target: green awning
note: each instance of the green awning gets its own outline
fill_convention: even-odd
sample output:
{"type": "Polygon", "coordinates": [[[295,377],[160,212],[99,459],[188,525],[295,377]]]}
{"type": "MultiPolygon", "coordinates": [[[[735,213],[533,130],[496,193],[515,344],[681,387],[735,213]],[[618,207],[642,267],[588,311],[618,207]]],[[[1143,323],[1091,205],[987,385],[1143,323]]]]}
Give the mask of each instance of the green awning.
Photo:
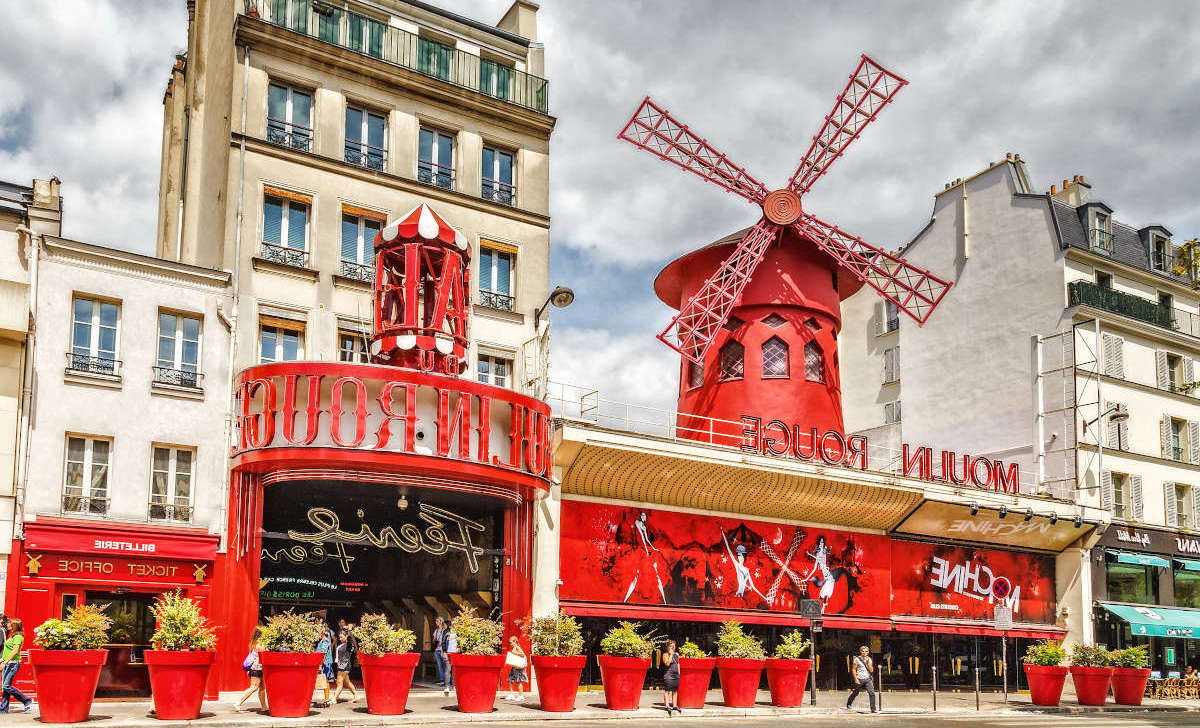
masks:
{"type": "Polygon", "coordinates": [[[1177,558],[1176,561],[1178,561],[1184,570],[1193,571],[1200,571],[1200,560],[1177,558]]]}
{"type": "Polygon", "coordinates": [[[1136,552],[1119,551],[1115,551],[1116,561],[1120,563],[1169,568],[1172,565],[1168,559],[1156,555],[1136,552]]]}
{"type": "Polygon", "coordinates": [[[1133,636],[1150,636],[1200,639],[1200,609],[1170,608],[1154,606],[1135,606],[1102,602],[1098,603],[1108,611],[1130,624],[1133,636]]]}

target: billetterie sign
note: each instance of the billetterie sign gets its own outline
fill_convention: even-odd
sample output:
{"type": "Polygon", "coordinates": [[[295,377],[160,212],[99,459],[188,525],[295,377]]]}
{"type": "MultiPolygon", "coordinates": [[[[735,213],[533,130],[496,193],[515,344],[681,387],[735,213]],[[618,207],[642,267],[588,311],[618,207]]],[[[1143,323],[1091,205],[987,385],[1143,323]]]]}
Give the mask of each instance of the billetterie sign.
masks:
{"type": "MultiPolygon", "coordinates": [[[[867,470],[869,441],[866,435],[845,435],[834,430],[822,431],[818,428],[750,415],[742,415],[741,450],[755,454],[809,461],[819,461],[830,465],[867,470]]],[[[931,482],[939,482],[1010,493],[1019,492],[1020,472],[1018,463],[1006,463],[1002,460],[957,453],[953,451],[903,443],[901,455],[901,471],[904,476],[931,482]]]]}

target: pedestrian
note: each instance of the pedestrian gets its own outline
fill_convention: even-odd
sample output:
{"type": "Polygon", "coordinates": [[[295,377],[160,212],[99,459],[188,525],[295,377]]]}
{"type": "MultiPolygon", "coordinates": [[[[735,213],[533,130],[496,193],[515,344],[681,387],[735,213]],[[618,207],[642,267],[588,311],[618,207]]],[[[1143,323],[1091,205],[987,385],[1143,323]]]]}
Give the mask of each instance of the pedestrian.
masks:
{"type": "Polygon", "coordinates": [[[338,637],[335,660],[336,670],[336,689],[333,696],[333,703],[336,705],[343,689],[349,689],[352,697],[350,702],[357,702],[358,696],[355,688],[350,679],[351,656],[350,637],[347,632],[342,632],[338,637]]]}
{"type": "Polygon", "coordinates": [[[243,668],[247,673],[250,679],[250,685],[242,695],[233,709],[241,713],[241,706],[253,695],[257,693],[261,708],[267,710],[268,704],[262,678],[263,674],[259,653],[262,649],[260,641],[260,628],[256,627],[252,635],[249,646],[249,652],[243,663],[243,668]]]}
{"type": "Polygon", "coordinates": [[[330,689],[329,680],[334,677],[332,643],[328,626],[322,625],[319,640],[314,649],[323,655],[323,660],[319,670],[316,682],[317,687],[323,691],[323,700],[319,707],[330,707],[330,689]]]}
{"type": "Polygon", "coordinates": [[[457,641],[457,636],[454,631],[452,624],[446,628],[444,636],[444,645],[442,659],[446,678],[446,682],[444,686],[444,695],[448,696],[450,692],[454,687],[454,681],[453,670],[450,661],[450,655],[458,652],[457,641]]]}
{"type": "Polygon", "coordinates": [[[12,685],[20,667],[23,642],[23,622],[19,619],[15,618],[8,621],[6,632],[9,635],[3,644],[2,654],[0,654],[0,665],[2,665],[2,692],[3,696],[0,700],[0,712],[9,713],[10,698],[17,698],[24,706],[24,712],[29,712],[33,701],[12,685]]]}
{"type": "Polygon", "coordinates": [[[509,650],[506,656],[506,664],[509,668],[508,678],[509,692],[505,699],[512,702],[525,703],[524,686],[528,679],[526,670],[528,662],[527,656],[520,644],[518,639],[515,635],[510,637],[509,644],[509,650]]]}
{"type": "Polygon", "coordinates": [[[10,628],[10,621],[6,614],[0,613],[0,645],[8,639],[10,628]]]}
{"type": "Polygon", "coordinates": [[[435,662],[438,678],[438,685],[444,688],[446,683],[446,677],[442,659],[444,654],[445,640],[446,633],[448,629],[446,621],[441,615],[436,618],[436,628],[433,635],[433,641],[435,662]]]}
{"type": "Polygon", "coordinates": [[[669,717],[673,717],[674,713],[681,711],[677,704],[677,695],[680,679],[679,657],[675,641],[669,639],[666,644],[666,653],[663,658],[663,663],[666,667],[663,675],[664,695],[664,704],[669,717]]]}
{"type": "Polygon", "coordinates": [[[860,693],[865,689],[869,696],[870,712],[877,713],[875,691],[873,674],[875,669],[868,647],[864,645],[859,648],[859,654],[855,656],[853,661],[855,686],[848,697],[846,709],[850,710],[853,702],[860,693]]]}

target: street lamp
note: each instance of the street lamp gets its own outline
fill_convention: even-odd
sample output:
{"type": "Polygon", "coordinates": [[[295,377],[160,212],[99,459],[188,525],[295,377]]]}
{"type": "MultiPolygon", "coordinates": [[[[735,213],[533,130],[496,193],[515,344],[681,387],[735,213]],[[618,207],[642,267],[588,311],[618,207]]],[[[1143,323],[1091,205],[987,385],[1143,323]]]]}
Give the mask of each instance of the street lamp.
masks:
{"type": "Polygon", "coordinates": [[[550,293],[544,303],[535,310],[535,317],[534,321],[535,327],[540,320],[542,314],[551,304],[555,307],[560,308],[564,308],[568,306],[573,302],[575,295],[571,288],[564,286],[556,286],[550,293]]]}
{"type": "Polygon", "coordinates": [[[1110,423],[1117,424],[1129,420],[1129,413],[1121,408],[1120,405],[1112,405],[1100,415],[1090,420],[1083,420],[1083,430],[1086,432],[1089,427],[1107,416],[1110,423]]]}

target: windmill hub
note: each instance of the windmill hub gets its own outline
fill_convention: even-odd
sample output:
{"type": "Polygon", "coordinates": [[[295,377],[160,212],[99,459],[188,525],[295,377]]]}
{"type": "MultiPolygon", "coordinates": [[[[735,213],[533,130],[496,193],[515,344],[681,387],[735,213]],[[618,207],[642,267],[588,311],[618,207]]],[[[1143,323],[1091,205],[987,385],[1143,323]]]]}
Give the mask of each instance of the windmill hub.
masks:
{"type": "Polygon", "coordinates": [[[785,225],[793,223],[800,217],[802,210],[800,196],[791,189],[783,188],[771,192],[767,194],[762,204],[763,213],[769,221],[778,225],[785,225]]]}

